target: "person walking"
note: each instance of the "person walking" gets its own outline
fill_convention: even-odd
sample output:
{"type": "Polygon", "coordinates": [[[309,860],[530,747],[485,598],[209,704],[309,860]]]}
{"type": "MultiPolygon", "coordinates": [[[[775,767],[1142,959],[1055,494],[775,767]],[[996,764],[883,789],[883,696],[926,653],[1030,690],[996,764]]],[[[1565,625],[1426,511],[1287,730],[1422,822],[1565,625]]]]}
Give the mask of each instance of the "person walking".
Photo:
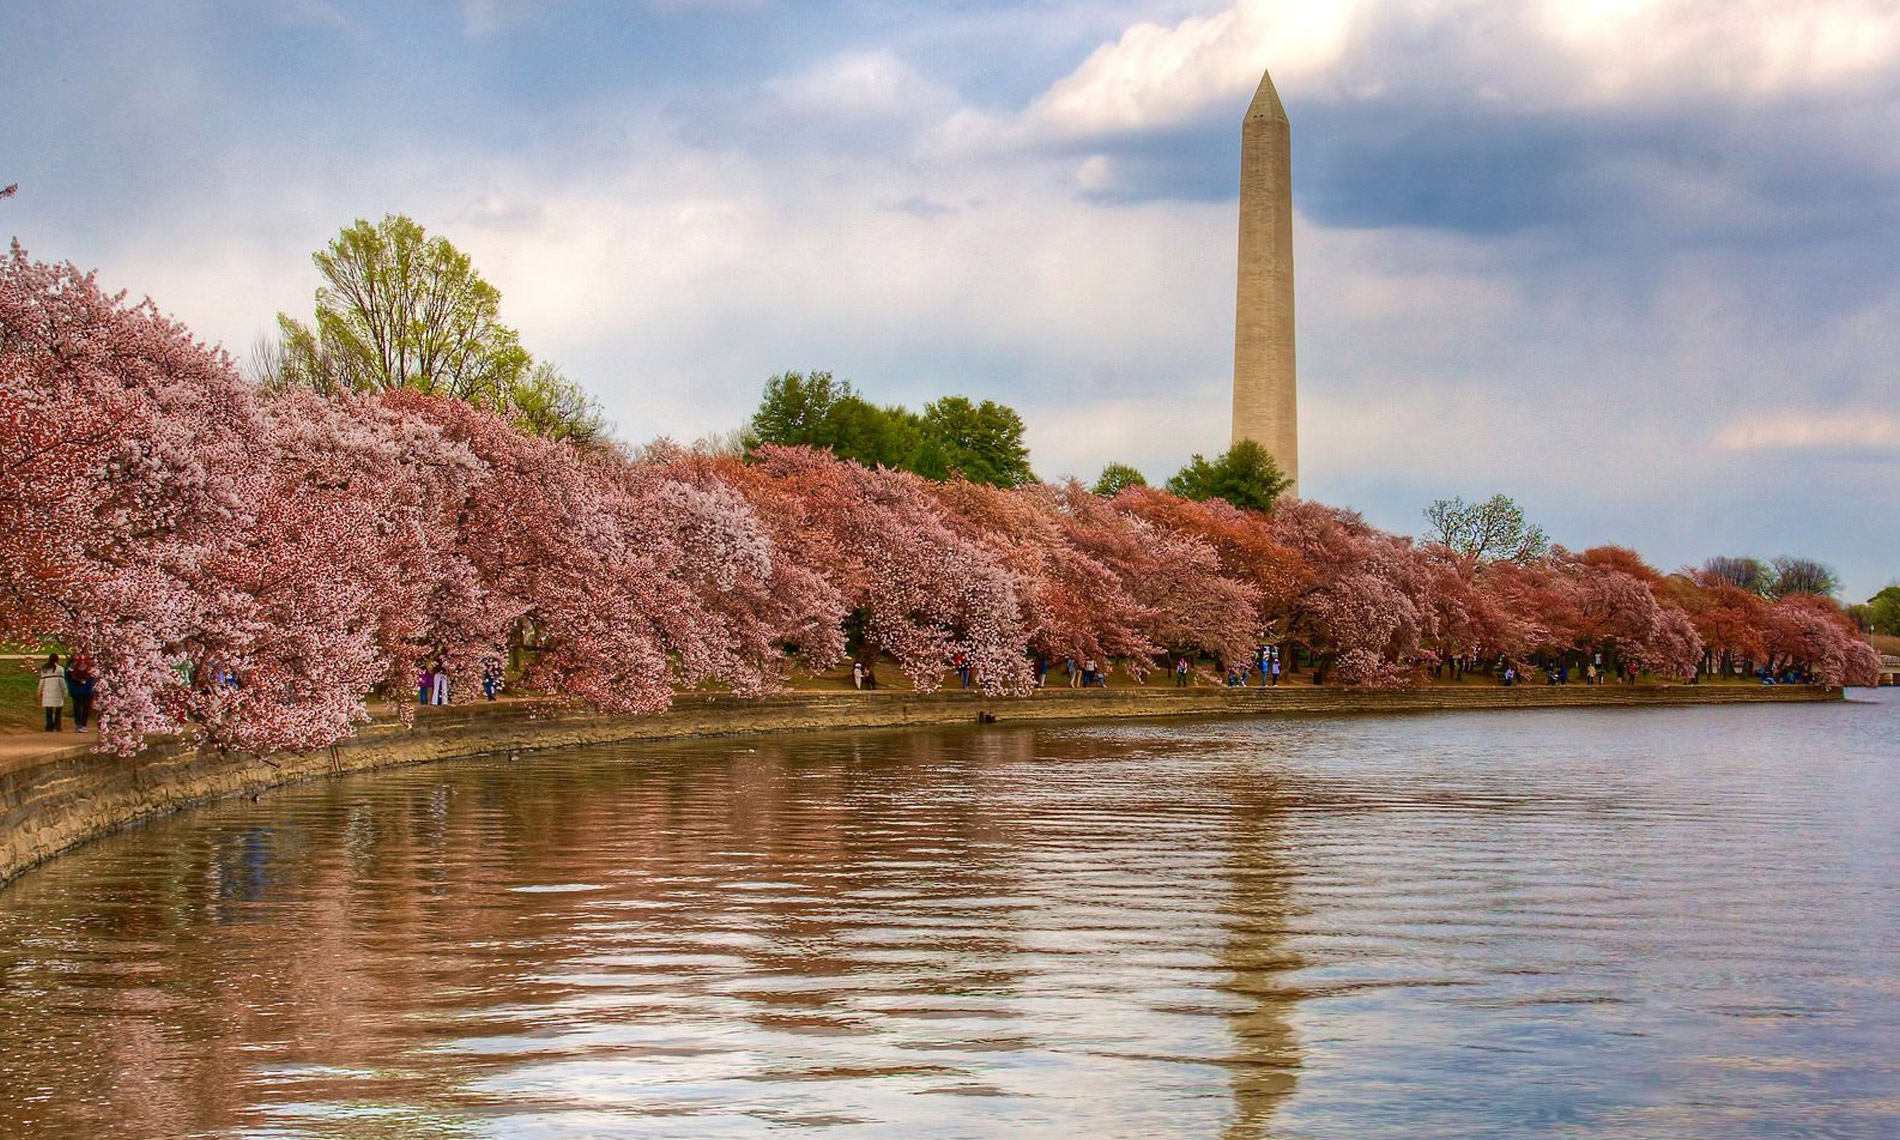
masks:
{"type": "Polygon", "coordinates": [[[1174,670],[1176,687],[1188,687],[1190,669],[1190,665],[1186,656],[1181,656],[1176,661],[1174,670]]]}
{"type": "Polygon", "coordinates": [[[1095,683],[1096,663],[1093,658],[1085,658],[1082,667],[1082,677],[1083,687],[1091,687],[1095,683]]]}
{"type": "Polygon", "coordinates": [[[1068,686],[1072,689],[1080,687],[1081,676],[1073,657],[1065,659],[1065,668],[1068,679],[1068,686]]]}
{"type": "Polygon", "coordinates": [[[853,662],[852,671],[852,678],[855,689],[862,690],[864,687],[864,662],[860,659],[853,662]]]}
{"type": "Polygon", "coordinates": [[[1585,669],[1585,681],[1587,686],[1593,686],[1597,684],[1598,680],[1598,672],[1595,663],[1587,663],[1585,669]]]}
{"type": "Polygon", "coordinates": [[[1277,651],[1271,661],[1271,682],[1272,686],[1277,687],[1281,674],[1281,662],[1277,651]]]}
{"type": "Polygon", "coordinates": [[[496,701],[504,681],[504,672],[498,658],[491,657],[485,660],[482,675],[482,683],[485,699],[491,702],[496,701]]]}
{"type": "Polygon", "coordinates": [[[417,676],[418,696],[417,705],[427,705],[429,702],[434,680],[433,670],[426,666],[419,669],[417,676]]]}
{"type": "Polygon", "coordinates": [[[61,730],[64,707],[68,696],[68,687],[65,671],[61,668],[57,654],[50,654],[39,672],[39,698],[44,712],[45,732],[57,732],[61,730]]]}
{"type": "Polygon", "coordinates": [[[88,730],[97,676],[93,671],[88,657],[79,654],[73,658],[67,673],[67,683],[73,706],[74,731],[83,733],[88,730]]]}
{"type": "Polygon", "coordinates": [[[444,662],[439,657],[432,668],[433,682],[431,693],[431,703],[435,705],[447,705],[449,701],[449,679],[447,670],[444,662]]]}

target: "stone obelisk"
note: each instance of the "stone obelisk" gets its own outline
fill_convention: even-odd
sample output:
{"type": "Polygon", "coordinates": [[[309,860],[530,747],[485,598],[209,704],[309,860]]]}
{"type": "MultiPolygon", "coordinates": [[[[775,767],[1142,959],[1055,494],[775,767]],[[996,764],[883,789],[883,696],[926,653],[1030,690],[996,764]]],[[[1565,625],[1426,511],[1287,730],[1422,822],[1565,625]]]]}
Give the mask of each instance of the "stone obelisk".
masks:
{"type": "Polygon", "coordinates": [[[1242,149],[1239,203],[1239,246],[1232,440],[1251,439],[1263,445],[1293,484],[1287,493],[1298,494],[1298,455],[1294,326],[1294,285],[1289,122],[1269,75],[1264,74],[1242,124],[1242,149]]]}

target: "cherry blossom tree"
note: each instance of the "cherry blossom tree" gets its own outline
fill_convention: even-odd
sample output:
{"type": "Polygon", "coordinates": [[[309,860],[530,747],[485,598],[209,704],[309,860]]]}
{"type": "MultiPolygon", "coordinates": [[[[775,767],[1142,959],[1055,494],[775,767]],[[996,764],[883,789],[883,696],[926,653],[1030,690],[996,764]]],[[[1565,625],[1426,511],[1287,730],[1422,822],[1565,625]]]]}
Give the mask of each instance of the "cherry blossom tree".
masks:
{"type": "Polygon", "coordinates": [[[130,305],[72,266],[33,262],[16,242],[0,267],[0,626],[16,641],[55,641],[94,657],[101,674],[98,704],[101,744],[117,751],[133,751],[146,735],[179,727],[187,685],[181,668],[195,655],[244,640],[230,587],[213,574],[209,558],[252,525],[259,427],[253,395],[227,356],[202,346],[148,300],[130,305]]]}
{"type": "Polygon", "coordinates": [[[1439,635],[1436,587],[1442,573],[1428,554],[1405,538],[1385,534],[1366,524],[1358,514],[1305,500],[1281,505],[1272,517],[1275,538],[1299,555],[1311,572],[1310,584],[1289,606],[1288,630],[1318,656],[1322,676],[1329,662],[1343,681],[1387,688],[1417,682],[1430,642],[1439,635]]]}
{"type": "Polygon", "coordinates": [[[1818,595],[1789,594],[1768,607],[1762,638],[1774,669],[1779,670],[1794,666],[1809,670],[1817,682],[1832,685],[1877,685],[1880,666],[1878,654],[1861,638],[1837,603],[1818,595]]]}
{"type": "MultiPolygon", "coordinates": [[[[1224,662],[1238,662],[1252,656],[1263,638],[1258,587],[1222,575],[1219,555],[1209,542],[1192,533],[1161,526],[1092,494],[1078,482],[1071,481],[1055,491],[1065,532],[1076,547],[1109,568],[1135,602],[1149,612],[1141,631],[1146,640],[1173,653],[1205,652],[1224,662]]],[[[1145,674],[1152,662],[1137,655],[1126,662],[1137,678],[1145,674]]]]}
{"type": "Polygon", "coordinates": [[[822,536],[804,543],[805,553],[828,560],[823,570],[847,605],[863,615],[867,640],[891,655],[919,690],[934,690],[957,655],[963,655],[986,694],[1025,693],[1034,685],[1027,655],[1027,632],[1012,578],[985,549],[947,527],[923,480],[908,473],[868,468],[804,447],[762,447],[752,474],[798,502],[798,523],[822,536]]]}
{"type": "Polygon", "coordinates": [[[127,753],[158,732],[255,752],[322,747],[354,732],[378,692],[400,703],[417,668],[439,658],[464,677],[506,648],[522,652],[528,688],[615,712],[658,712],[682,689],[717,685],[753,697],[780,689],[790,662],[820,672],[842,659],[849,625],[928,691],[961,656],[990,695],[1028,692],[1032,656],[1119,658],[1140,678],[1163,650],[1243,660],[1266,638],[1306,645],[1339,682],[1371,686],[1410,685],[1443,656],[1552,661],[1599,650],[1666,676],[1687,676],[1712,655],[1806,669],[1821,683],[1871,683],[1879,661],[1831,598],[1794,594],[1774,602],[1694,571],[1664,577],[1626,548],[1539,552],[1490,561],[1376,530],[1355,513],[1307,501],[1281,503],[1272,515],[1131,485],[1106,498],[1073,482],[1003,488],[866,467],[811,448],[764,446],[747,459],[657,444],[637,456],[530,435],[497,413],[411,390],[369,395],[253,391],[223,354],[200,344],[147,301],[131,305],[71,266],[36,264],[16,245],[0,271],[0,626],[14,641],[62,643],[99,661],[101,745],[127,753]]]}
{"type": "Polygon", "coordinates": [[[1161,649],[1147,636],[1156,612],[1136,599],[1119,573],[1073,542],[1061,494],[1045,484],[1031,484],[1011,491],[956,478],[934,489],[948,527],[980,545],[1010,574],[1023,609],[1029,654],[1038,658],[1106,659],[1123,656],[1143,663],[1161,649]]]}

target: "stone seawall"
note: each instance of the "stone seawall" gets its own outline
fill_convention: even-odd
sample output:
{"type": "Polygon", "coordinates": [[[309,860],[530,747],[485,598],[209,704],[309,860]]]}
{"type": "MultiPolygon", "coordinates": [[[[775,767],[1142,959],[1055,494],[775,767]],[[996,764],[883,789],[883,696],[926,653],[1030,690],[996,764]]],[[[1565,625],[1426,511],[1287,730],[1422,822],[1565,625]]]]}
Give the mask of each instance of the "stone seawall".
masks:
{"type": "Polygon", "coordinates": [[[0,772],[0,885],[44,859],[125,825],[195,804],[329,775],[464,756],[634,741],[823,730],[967,724],[992,716],[997,723],[1227,715],[1359,714],[1540,708],[1659,706],[1830,701],[1843,697],[1839,688],[1696,686],[1445,687],[1379,692],[1293,685],[1268,690],[1194,689],[1045,690],[1028,699],[989,700],[966,693],[793,693],[754,702],[726,696],[684,695],[667,714],[649,717],[613,717],[540,709],[521,703],[425,709],[412,729],[389,720],[366,725],[357,737],[325,751],[262,758],[161,743],[130,759],[98,755],[84,745],[40,756],[0,772]]]}

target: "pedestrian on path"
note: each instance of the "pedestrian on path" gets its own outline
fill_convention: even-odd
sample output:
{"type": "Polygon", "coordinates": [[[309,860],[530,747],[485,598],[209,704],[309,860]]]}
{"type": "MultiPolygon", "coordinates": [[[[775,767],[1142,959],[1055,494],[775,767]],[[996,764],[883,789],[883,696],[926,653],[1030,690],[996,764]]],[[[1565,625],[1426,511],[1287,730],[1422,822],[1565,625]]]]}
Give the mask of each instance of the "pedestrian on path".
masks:
{"type": "Polygon", "coordinates": [[[45,720],[45,732],[57,732],[61,730],[64,707],[68,696],[68,687],[65,672],[60,665],[57,654],[50,654],[39,672],[39,694],[45,720]]]}
{"type": "Polygon", "coordinates": [[[496,701],[504,682],[504,671],[498,658],[490,657],[484,663],[482,682],[485,698],[491,702],[496,701]]]}
{"type": "Polygon", "coordinates": [[[439,657],[432,669],[433,676],[432,701],[433,705],[447,705],[449,701],[449,678],[445,663],[439,657]]]}
{"type": "Polygon", "coordinates": [[[1271,683],[1275,688],[1278,685],[1281,674],[1281,662],[1279,657],[1276,653],[1271,662],[1271,683]]]}
{"type": "Polygon", "coordinates": [[[74,731],[83,733],[88,730],[96,683],[96,677],[88,657],[80,655],[73,658],[67,673],[67,682],[73,706],[74,731]]]}
{"type": "Polygon", "coordinates": [[[428,705],[434,681],[434,675],[431,669],[427,667],[422,667],[417,674],[418,697],[417,704],[422,705],[428,705]]]}
{"type": "Polygon", "coordinates": [[[852,672],[852,678],[855,689],[862,690],[864,686],[864,680],[865,670],[864,663],[861,659],[853,661],[852,672]]]}

